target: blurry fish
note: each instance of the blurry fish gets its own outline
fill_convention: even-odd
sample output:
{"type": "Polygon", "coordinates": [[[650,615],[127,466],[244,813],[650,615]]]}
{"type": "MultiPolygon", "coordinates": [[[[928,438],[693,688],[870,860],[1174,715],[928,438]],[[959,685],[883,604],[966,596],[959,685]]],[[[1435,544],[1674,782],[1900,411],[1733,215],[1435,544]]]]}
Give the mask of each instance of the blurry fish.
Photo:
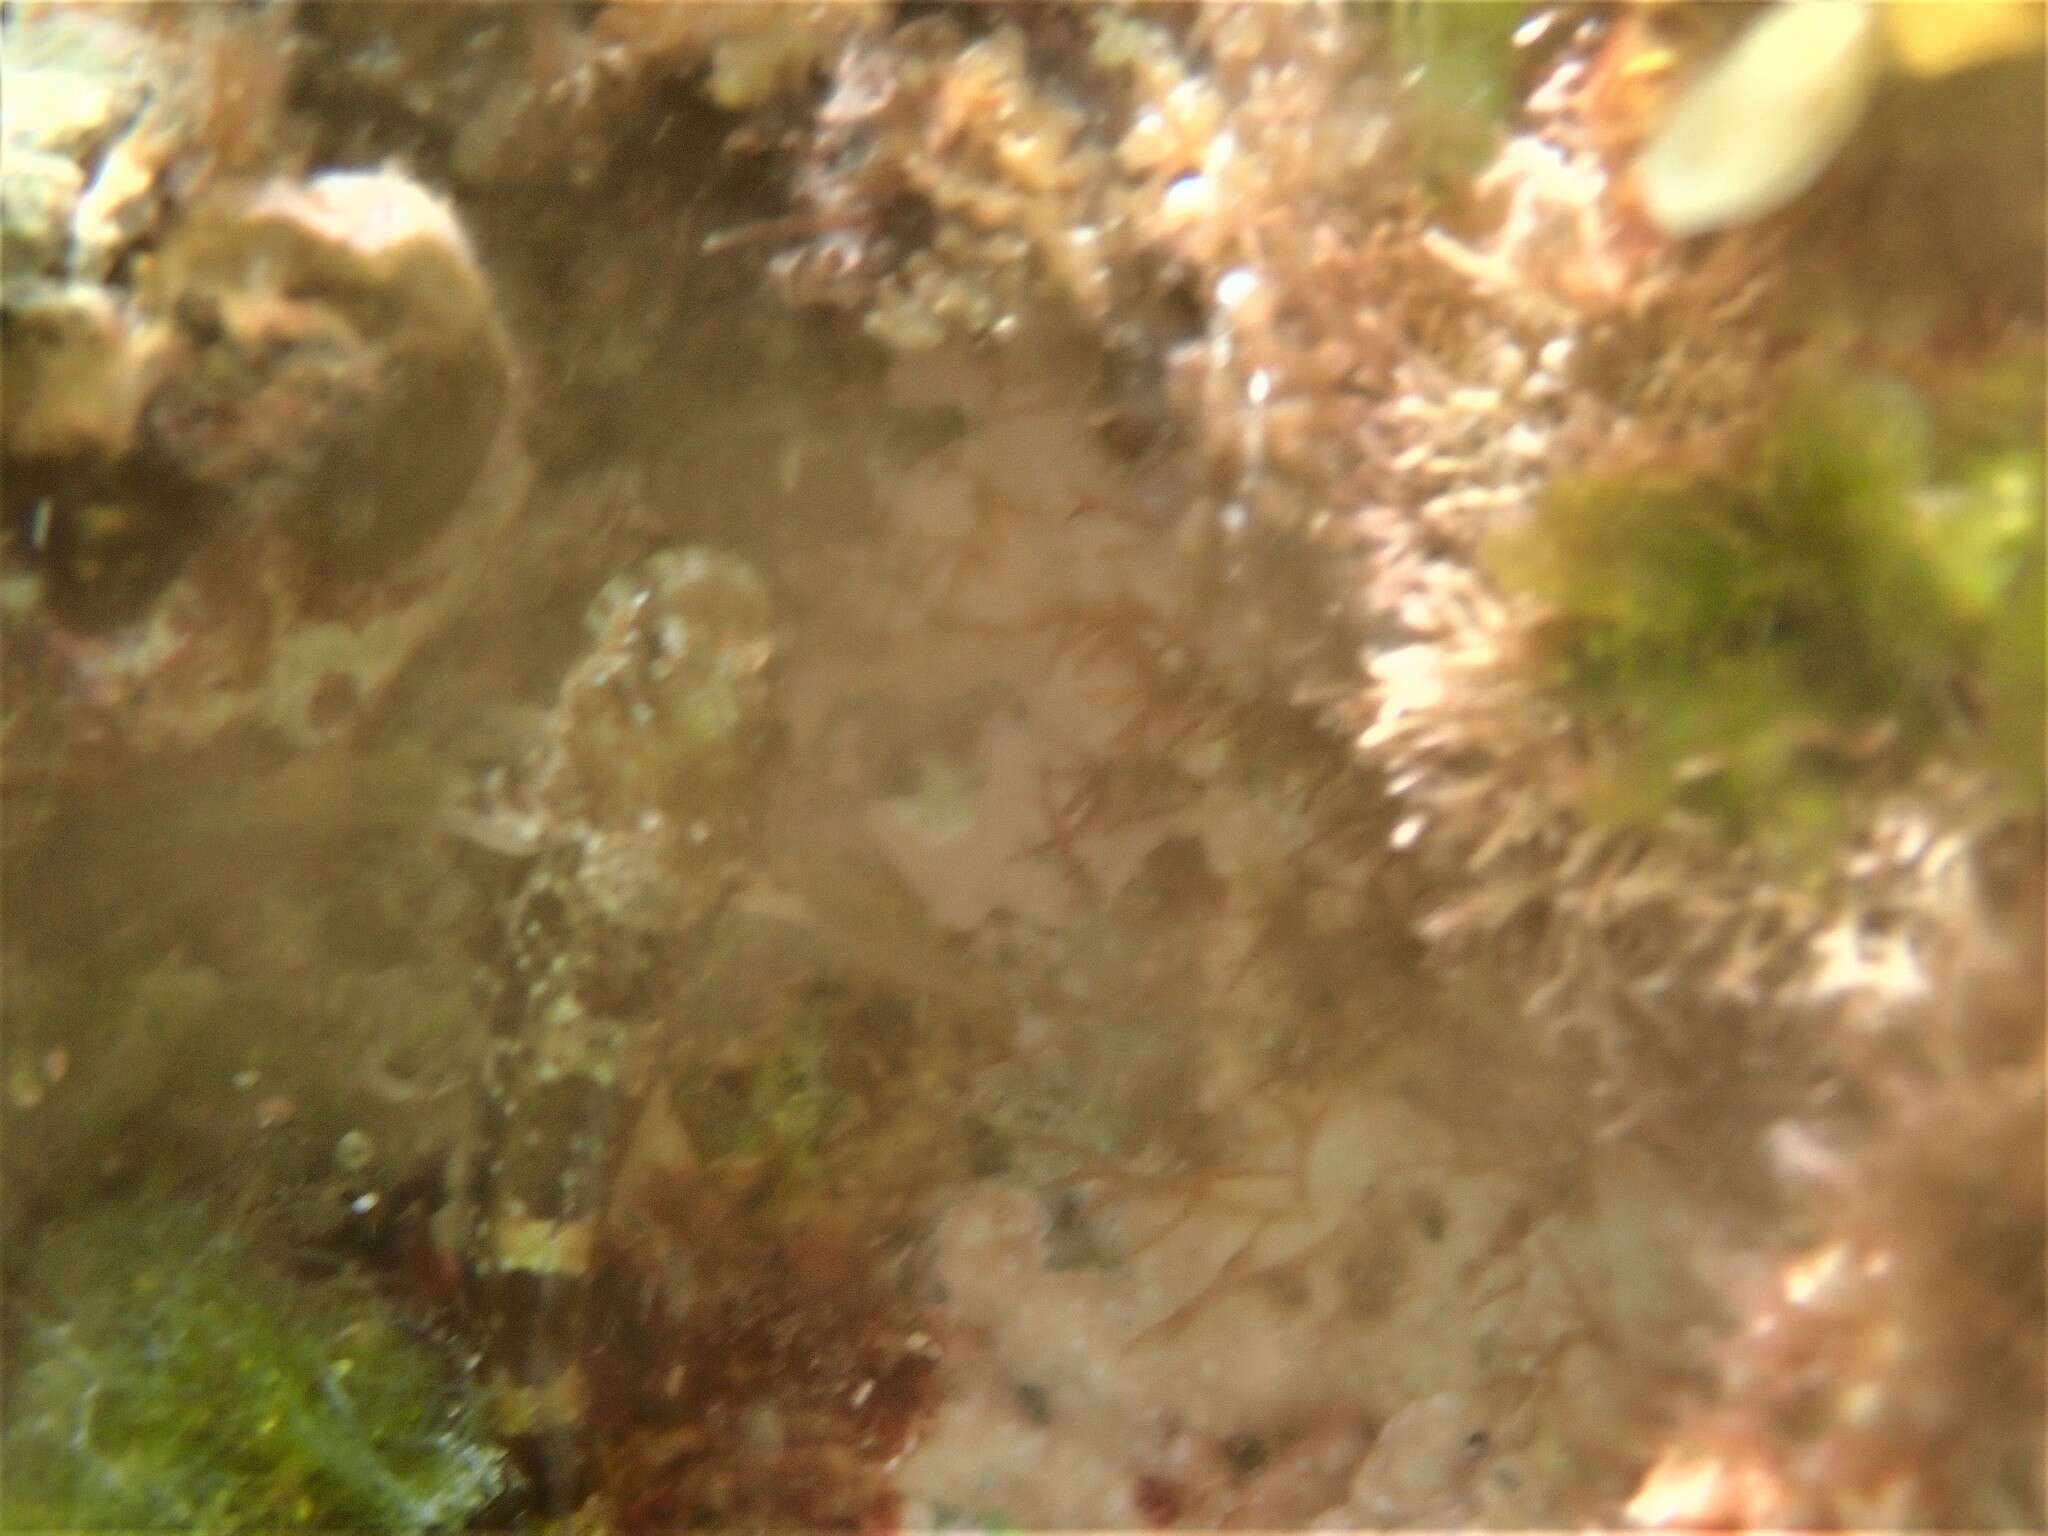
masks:
{"type": "Polygon", "coordinates": [[[1856,130],[1888,68],[1925,79],[2043,49],[2045,10],[2038,0],[1956,0],[1952,3],[1870,3],[1866,0],[1781,0],[1749,26],[1724,57],[1682,96],[1633,169],[1648,217],[1665,233],[1680,238],[1755,220],[1792,201],[1815,182],[1856,130]]]}
{"type": "Polygon", "coordinates": [[[1817,179],[1860,123],[1882,72],[1882,49],[1877,12],[1861,0],[1835,0],[1831,3],[1784,0],[1762,16],[1681,100],[1636,163],[1636,180],[1649,218],[1666,234],[1683,237],[1759,218],[1801,194],[1817,179]]]}
{"type": "Polygon", "coordinates": [[[1906,73],[1921,78],[1937,77],[1987,63],[2034,54],[2038,56],[2048,44],[2048,9],[2038,0],[1945,0],[1941,3],[1887,3],[1880,8],[1885,41],[1896,66],[1906,73]]]}

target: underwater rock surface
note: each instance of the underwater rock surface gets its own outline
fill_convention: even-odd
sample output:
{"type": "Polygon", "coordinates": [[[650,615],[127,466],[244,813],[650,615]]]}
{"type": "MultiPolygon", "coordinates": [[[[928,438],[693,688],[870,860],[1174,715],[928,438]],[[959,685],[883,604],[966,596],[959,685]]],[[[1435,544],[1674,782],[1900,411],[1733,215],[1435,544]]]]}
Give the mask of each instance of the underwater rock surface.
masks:
{"type": "Polygon", "coordinates": [[[7,0],[0,574],[0,1078],[8,1524],[142,1518],[108,1490],[140,1476],[207,1520],[521,1529],[1860,1525],[2039,1526],[2043,1517],[2043,769],[2044,97],[2018,6],[1743,13],[1712,5],[318,5],[118,9],[7,0]],[[159,1369],[199,1398],[251,1380],[306,1443],[267,1440],[148,1411],[159,1369]],[[143,1303],[144,1238],[193,1257],[143,1303]],[[269,1275],[260,1294],[215,1295],[230,1251],[269,1275]],[[1834,60],[1784,42],[1808,24],[1848,39],[1834,60]],[[143,1318],[175,1351],[132,1359],[143,1318]]]}

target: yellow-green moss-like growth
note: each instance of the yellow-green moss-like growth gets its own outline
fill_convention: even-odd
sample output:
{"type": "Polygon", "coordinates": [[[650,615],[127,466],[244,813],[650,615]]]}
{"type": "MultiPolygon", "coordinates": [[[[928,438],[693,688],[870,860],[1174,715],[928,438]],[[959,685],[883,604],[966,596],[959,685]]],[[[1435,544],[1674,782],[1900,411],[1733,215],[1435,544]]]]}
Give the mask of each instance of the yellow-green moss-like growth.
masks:
{"type": "Polygon", "coordinates": [[[369,1288],[345,1277],[303,1282],[270,1269],[235,1239],[213,1232],[203,1212],[138,1206],[87,1219],[49,1238],[30,1262],[23,1290],[36,1311],[8,1394],[0,1523],[7,1529],[176,1529],[209,1535],[308,1528],[419,1531],[459,1527],[506,1484],[502,1459],[432,1348],[403,1329],[369,1288]]]}
{"type": "Polygon", "coordinates": [[[1385,27],[1388,63],[1408,82],[1406,109],[1397,125],[1423,186],[1434,197],[1478,174],[1497,150],[1516,105],[1514,33],[1532,9],[1524,0],[1462,0],[1449,6],[1437,0],[1397,0],[1393,5],[1360,8],[1359,14],[1385,27]]]}
{"type": "Polygon", "coordinates": [[[823,1171],[825,1145],[832,1134],[856,1116],[858,1104],[833,1083],[825,1032],[830,1022],[818,1009],[807,1009],[790,1024],[787,1036],[731,1080],[715,1080],[700,1093],[685,1093],[685,1112],[692,1131],[710,1157],[762,1158],[779,1182],[810,1183],[823,1171]]]}
{"type": "Polygon", "coordinates": [[[1496,537],[1488,556],[1497,578],[1554,609],[1556,677],[1609,746],[1592,777],[1586,810],[1599,820],[1647,823],[1684,808],[1775,855],[1796,857],[1821,847],[1841,826],[1846,797],[1860,786],[1891,781],[1937,750],[1991,769],[2021,792],[2039,795],[2042,639],[2040,611],[2041,465],[2038,424],[1986,436],[1983,416],[1946,422],[1906,388],[1860,380],[1801,388],[1746,469],[1705,475],[1658,471],[1559,480],[1529,526],[1496,537]]]}

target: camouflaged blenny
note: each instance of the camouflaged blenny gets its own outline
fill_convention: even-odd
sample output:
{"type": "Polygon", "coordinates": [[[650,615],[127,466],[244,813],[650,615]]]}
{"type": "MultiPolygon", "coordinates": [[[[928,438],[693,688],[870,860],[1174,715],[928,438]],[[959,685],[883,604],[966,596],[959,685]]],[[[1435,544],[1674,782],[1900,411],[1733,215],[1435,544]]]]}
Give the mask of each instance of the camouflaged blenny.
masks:
{"type": "Polygon", "coordinates": [[[571,1509],[588,1481],[580,1443],[587,1391],[581,1368],[599,1226],[632,1107],[665,1031],[685,1023],[662,1012],[744,865],[770,738],[774,637],[768,592],[751,568],[731,556],[689,548],[655,555],[606,587],[590,610],[594,644],[573,664],[557,696],[542,749],[513,784],[499,786],[532,851],[482,975],[489,1028],[469,1259],[472,1291],[500,1431],[524,1463],[545,1506],[571,1509]]]}

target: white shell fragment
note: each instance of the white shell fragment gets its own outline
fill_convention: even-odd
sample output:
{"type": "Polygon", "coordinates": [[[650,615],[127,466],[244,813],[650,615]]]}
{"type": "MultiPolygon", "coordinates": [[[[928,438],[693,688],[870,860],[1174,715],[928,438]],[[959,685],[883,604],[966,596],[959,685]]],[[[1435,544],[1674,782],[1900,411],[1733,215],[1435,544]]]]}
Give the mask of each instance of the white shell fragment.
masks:
{"type": "Polygon", "coordinates": [[[1634,167],[1640,195],[1651,220],[1668,235],[1683,237],[1753,220],[1780,208],[1814,183],[1861,121],[1883,67],[1877,8],[1860,0],[1783,0],[1751,25],[1725,57],[1686,93],[1634,167]]]}

